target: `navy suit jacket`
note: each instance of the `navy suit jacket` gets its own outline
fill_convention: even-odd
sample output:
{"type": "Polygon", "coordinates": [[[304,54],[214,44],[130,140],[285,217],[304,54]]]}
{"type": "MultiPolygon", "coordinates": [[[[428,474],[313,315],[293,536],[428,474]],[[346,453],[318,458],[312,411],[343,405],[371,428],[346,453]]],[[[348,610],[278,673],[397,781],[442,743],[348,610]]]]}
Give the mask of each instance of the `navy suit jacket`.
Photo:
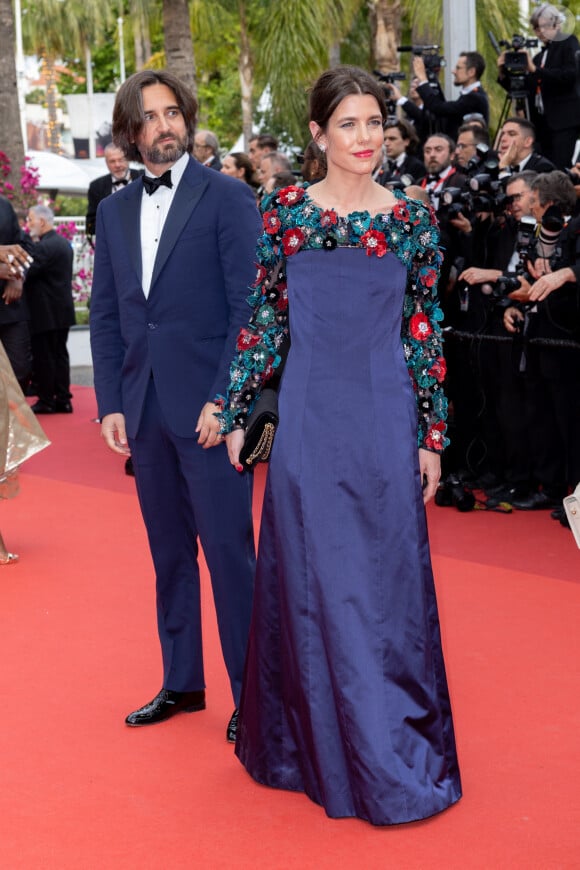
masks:
{"type": "Polygon", "coordinates": [[[194,437],[197,420],[203,404],[226,392],[239,329],[248,322],[251,311],[247,304],[248,289],[255,275],[255,247],[261,223],[252,191],[245,183],[207,168],[190,159],[173,199],[161,236],[148,299],[143,294],[140,231],[140,206],[144,187],[140,179],[100,203],[97,215],[97,238],[90,315],[95,387],[100,417],[117,412],[124,413],[128,437],[136,437],[149,380],[153,376],[160,405],[169,428],[180,437],[194,437]]]}

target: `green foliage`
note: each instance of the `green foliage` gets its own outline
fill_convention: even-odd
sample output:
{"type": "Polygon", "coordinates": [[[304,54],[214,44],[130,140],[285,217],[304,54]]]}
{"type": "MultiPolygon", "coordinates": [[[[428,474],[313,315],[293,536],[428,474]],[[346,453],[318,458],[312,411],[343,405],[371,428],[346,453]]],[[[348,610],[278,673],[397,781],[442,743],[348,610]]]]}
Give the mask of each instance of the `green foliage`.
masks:
{"type": "Polygon", "coordinates": [[[87,196],[68,196],[59,194],[52,205],[55,215],[62,217],[71,217],[84,216],[87,211],[87,196]]]}

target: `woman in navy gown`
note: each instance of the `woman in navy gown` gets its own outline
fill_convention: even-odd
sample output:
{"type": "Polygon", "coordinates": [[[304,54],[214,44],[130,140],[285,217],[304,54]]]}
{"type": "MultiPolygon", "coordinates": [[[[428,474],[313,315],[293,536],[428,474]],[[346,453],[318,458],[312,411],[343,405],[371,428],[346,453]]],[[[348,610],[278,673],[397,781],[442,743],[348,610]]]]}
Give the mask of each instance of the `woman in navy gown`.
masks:
{"type": "Polygon", "coordinates": [[[380,89],[370,75],[354,67],[339,67],[322,74],[311,93],[311,133],[328,158],[327,178],[306,190],[294,186],[272,193],[263,212],[264,230],[258,244],[258,277],[250,300],[254,310],[248,327],[241,331],[228,394],[222,401],[221,422],[232,464],[238,468],[243,428],[261,388],[279,363],[278,346],[289,329],[292,341],[279,392],[280,422],[270,461],[261,528],[253,617],[242,697],[236,751],[247,770],[261,784],[305,792],[332,817],[356,816],[382,826],[433,816],[459,799],[461,790],[430,559],[424,505],[436,489],[445,437],[446,403],[440,385],[444,375],[436,287],[440,259],[436,222],[429,207],[373,183],[371,175],[382,146],[385,110],[380,89]]]}

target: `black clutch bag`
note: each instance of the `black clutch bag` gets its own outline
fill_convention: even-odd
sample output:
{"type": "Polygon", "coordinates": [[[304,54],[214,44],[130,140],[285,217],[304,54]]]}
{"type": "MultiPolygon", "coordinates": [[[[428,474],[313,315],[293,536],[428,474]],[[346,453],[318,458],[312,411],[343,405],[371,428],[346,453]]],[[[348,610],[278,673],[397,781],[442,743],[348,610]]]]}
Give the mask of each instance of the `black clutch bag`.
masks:
{"type": "Polygon", "coordinates": [[[269,459],[279,419],[278,414],[278,397],[277,390],[270,388],[265,388],[261,393],[249,418],[245,432],[245,440],[239,458],[244,470],[251,470],[259,462],[264,462],[269,459]]]}

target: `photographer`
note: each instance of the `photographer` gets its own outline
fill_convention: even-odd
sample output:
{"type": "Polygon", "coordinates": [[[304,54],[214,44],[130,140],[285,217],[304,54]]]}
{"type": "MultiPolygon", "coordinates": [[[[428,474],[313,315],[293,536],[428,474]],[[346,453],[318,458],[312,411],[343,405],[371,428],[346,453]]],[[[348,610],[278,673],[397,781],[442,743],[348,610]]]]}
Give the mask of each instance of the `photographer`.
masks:
{"type": "Polygon", "coordinates": [[[416,146],[419,140],[411,125],[402,120],[388,123],[384,131],[384,146],[387,158],[382,165],[375,180],[381,185],[386,186],[392,183],[404,183],[406,187],[425,175],[425,167],[422,161],[409,152],[411,148],[416,146]]]}
{"type": "Polygon", "coordinates": [[[580,274],[580,220],[576,218],[568,222],[566,217],[574,209],[576,197],[572,183],[563,172],[556,171],[540,176],[533,182],[530,209],[541,228],[528,262],[529,280],[522,279],[522,289],[509,294],[518,301],[504,311],[504,325],[507,332],[522,340],[520,360],[526,359],[522,380],[528,436],[531,452],[531,468],[535,485],[533,492],[526,498],[513,500],[513,506],[524,510],[559,508],[568,486],[575,486],[580,473],[577,451],[577,434],[580,421],[580,294],[577,279],[580,274]]]}
{"type": "MultiPolygon", "coordinates": [[[[456,141],[459,127],[463,124],[466,115],[481,114],[487,124],[489,120],[489,107],[487,95],[483,89],[480,79],[485,69],[485,61],[479,52],[462,52],[453,71],[455,85],[461,89],[459,99],[452,101],[447,101],[439,89],[432,87],[429,81],[423,57],[419,55],[413,55],[413,72],[419,81],[417,90],[425,109],[437,119],[440,130],[456,141]]],[[[404,110],[407,103],[402,103],[404,110]]]]}
{"type": "Polygon", "coordinates": [[[462,172],[469,171],[473,160],[477,160],[477,145],[489,146],[489,134],[478,124],[465,123],[459,128],[456,145],[454,162],[456,167],[462,172]]]}
{"type": "Polygon", "coordinates": [[[536,138],[536,132],[533,124],[525,118],[514,116],[507,119],[503,125],[500,133],[498,147],[500,176],[525,171],[533,171],[537,173],[551,172],[556,168],[552,162],[534,150],[536,138]]]}
{"type": "MultiPolygon", "coordinates": [[[[525,55],[526,64],[523,73],[523,82],[527,98],[530,119],[536,128],[539,146],[543,154],[561,169],[570,167],[576,141],[580,132],[580,98],[577,91],[577,76],[575,55],[580,46],[574,34],[566,37],[562,32],[562,20],[557,8],[552,3],[544,3],[531,14],[530,25],[543,44],[543,49],[531,58],[524,47],[517,52],[525,55]]],[[[498,57],[499,75],[498,82],[510,92],[510,75],[505,63],[506,51],[498,57]]]]}

